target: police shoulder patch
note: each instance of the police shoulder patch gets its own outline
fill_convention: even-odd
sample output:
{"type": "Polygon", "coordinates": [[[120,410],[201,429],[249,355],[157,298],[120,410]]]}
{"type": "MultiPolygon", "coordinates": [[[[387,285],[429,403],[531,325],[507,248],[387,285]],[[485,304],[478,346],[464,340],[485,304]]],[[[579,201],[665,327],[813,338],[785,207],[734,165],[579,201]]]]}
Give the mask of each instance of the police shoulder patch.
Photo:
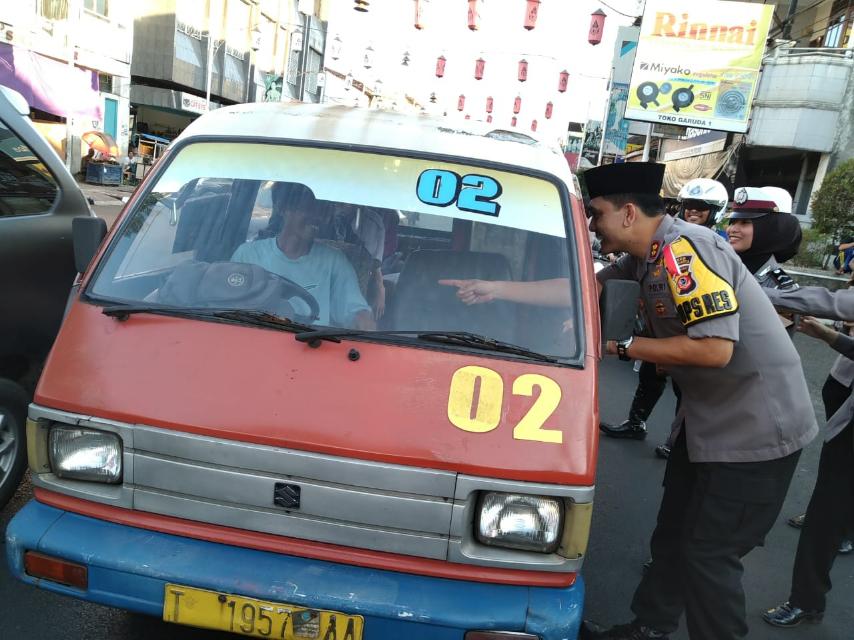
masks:
{"type": "Polygon", "coordinates": [[[702,321],[735,313],[738,309],[738,303],[732,285],[707,266],[689,239],[679,236],[665,246],[662,256],[668,277],[668,284],[682,324],[687,327],[702,321]]]}

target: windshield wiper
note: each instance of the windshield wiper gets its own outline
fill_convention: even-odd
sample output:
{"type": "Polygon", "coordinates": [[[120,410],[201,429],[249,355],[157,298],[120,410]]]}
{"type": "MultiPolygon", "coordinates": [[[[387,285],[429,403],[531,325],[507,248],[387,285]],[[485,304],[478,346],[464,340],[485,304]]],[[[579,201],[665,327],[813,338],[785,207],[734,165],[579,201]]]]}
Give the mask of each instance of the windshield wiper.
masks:
{"type": "MultiPolygon", "coordinates": [[[[312,326],[264,311],[233,308],[184,307],[151,304],[147,305],[116,305],[103,308],[102,313],[120,320],[125,320],[131,315],[139,313],[146,313],[195,318],[213,318],[232,321],[256,326],[280,329],[301,334],[313,330],[312,326]]],[[[330,340],[341,342],[330,337],[330,340]]]]}
{"type": "Polygon", "coordinates": [[[321,340],[329,340],[340,341],[340,338],[355,337],[381,338],[391,336],[412,336],[421,341],[467,347],[516,355],[542,361],[555,363],[559,362],[558,358],[531,350],[521,346],[501,341],[474,333],[463,331],[421,331],[405,330],[377,331],[354,329],[336,329],[315,329],[296,334],[295,339],[302,342],[306,342],[311,346],[319,346],[321,340]]]}

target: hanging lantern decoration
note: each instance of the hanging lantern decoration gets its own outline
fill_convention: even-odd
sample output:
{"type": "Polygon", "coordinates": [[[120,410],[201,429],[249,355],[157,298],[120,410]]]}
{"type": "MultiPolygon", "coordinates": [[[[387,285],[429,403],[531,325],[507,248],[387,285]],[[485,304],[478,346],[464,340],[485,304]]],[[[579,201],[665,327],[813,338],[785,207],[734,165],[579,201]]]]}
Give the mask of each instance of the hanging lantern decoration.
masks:
{"type": "Polygon", "coordinates": [[[517,118],[518,117],[514,116],[511,119],[511,126],[515,127],[517,124],[517,118]]]}
{"type": "Polygon", "coordinates": [[[521,82],[525,82],[527,78],[528,67],[528,63],[525,59],[521,59],[518,64],[518,80],[521,82]]]}
{"type": "Polygon", "coordinates": [[[336,35],[332,41],[330,45],[330,55],[333,60],[337,60],[341,57],[342,43],[343,45],[340,35],[336,35]]]}
{"type": "Polygon", "coordinates": [[[414,0],[415,7],[414,26],[417,30],[421,30],[424,28],[423,17],[423,8],[421,0],[414,0]]]}
{"type": "Polygon", "coordinates": [[[488,113],[492,113],[493,109],[493,98],[489,95],[486,99],[486,112],[488,113]]]}
{"type": "Polygon", "coordinates": [[[465,116],[465,120],[470,120],[471,118],[470,114],[466,114],[465,116]]]}
{"type": "Polygon", "coordinates": [[[527,0],[527,6],[525,15],[524,28],[530,31],[535,27],[538,15],[538,9],[540,4],[540,0],[527,0]]]}
{"type": "Polygon", "coordinates": [[[440,78],[444,76],[446,62],[446,58],[442,55],[440,55],[437,60],[436,66],[435,75],[440,78]]]}
{"type": "Polygon", "coordinates": [[[521,97],[517,96],[514,101],[513,108],[513,113],[517,115],[520,111],[521,107],[521,97]]]}
{"type": "Polygon", "coordinates": [[[588,36],[588,42],[592,45],[596,45],[600,43],[602,38],[606,14],[600,9],[598,9],[591,14],[590,26],[588,36]]]}
{"type": "Polygon", "coordinates": [[[492,115],[490,114],[491,115],[487,115],[486,120],[487,123],[492,123],[492,115]]]}
{"type": "Polygon", "coordinates": [[[354,0],[354,10],[358,12],[368,12],[369,8],[369,0],[354,0]]]}
{"type": "Polygon", "coordinates": [[[463,111],[465,104],[465,95],[461,94],[458,99],[458,103],[457,107],[459,111],[463,111]]]}
{"type": "Polygon", "coordinates": [[[567,70],[563,70],[559,75],[558,91],[562,93],[566,91],[567,89],[569,74],[567,70]]]}
{"type": "Polygon", "coordinates": [[[374,51],[373,47],[369,45],[365,50],[363,58],[363,65],[365,69],[369,69],[373,67],[374,51]]]}
{"type": "Polygon", "coordinates": [[[545,118],[549,120],[552,116],[553,110],[553,104],[550,100],[546,105],[545,110],[545,118]]]}
{"type": "Polygon", "coordinates": [[[479,29],[480,16],[477,7],[478,0],[468,0],[468,28],[473,31],[475,31],[479,29]]]}
{"type": "Polygon", "coordinates": [[[531,124],[531,130],[535,132],[537,129],[537,121],[538,120],[534,119],[531,124]]]}
{"type": "Polygon", "coordinates": [[[481,80],[483,76],[485,64],[485,60],[482,58],[477,58],[475,66],[475,71],[474,76],[476,80],[481,80]]]}
{"type": "Polygon", "coordinates": [[[403,66],[409,66],[411,59],[409,51],[404,51],[401,64],[403,66]]]}

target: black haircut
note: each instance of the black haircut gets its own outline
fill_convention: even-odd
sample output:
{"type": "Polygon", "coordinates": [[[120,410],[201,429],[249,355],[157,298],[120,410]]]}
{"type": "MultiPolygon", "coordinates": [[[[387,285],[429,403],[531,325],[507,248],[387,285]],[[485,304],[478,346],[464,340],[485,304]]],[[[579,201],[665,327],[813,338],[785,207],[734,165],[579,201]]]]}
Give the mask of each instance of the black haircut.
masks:
{"type": "Polygon", "coordinates": [[[283,182],[277,182],[272,189],[272,198],[274,205],[278,205],[283,211],[288,212],[297,209],[315,210],[317,201],[316,197],[312,190],[304,184],[283,182]]]}
{"type": "Polygon", "coordinates": [[[644,193],[629,193],[625,194],[616,194],[601,196],[601,197],[615,207],[619,208],[631,203],[638,207],[645,216],[653,218],[663,214],[664,212],[664,203],[662,197],[656,194],[644,193]]]}

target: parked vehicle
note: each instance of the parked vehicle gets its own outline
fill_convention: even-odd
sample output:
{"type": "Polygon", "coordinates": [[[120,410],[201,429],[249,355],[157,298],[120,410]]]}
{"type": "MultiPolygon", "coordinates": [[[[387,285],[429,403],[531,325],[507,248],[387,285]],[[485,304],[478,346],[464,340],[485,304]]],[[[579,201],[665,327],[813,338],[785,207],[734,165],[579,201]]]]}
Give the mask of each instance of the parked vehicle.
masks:
{"type": "Polygon", "coordinates": [[[27,408],[43,363],[56,335],[76,272],[74,267],[71,230],[73,217],[91,214],[86,200],[60,159],[29,121],[29,108],[23,96],[0,85],[0,298],[3,302],[0,317],[0,507],[6,504],[15,491],[26,466],[25,424],[27,408]]]}
{"type": "MultiPolygon", "coordinates": [[[[565,161],[558,152],[480,129],[455,130],[447,121],[339,107],[258,103],[219,109],[191,123],[137,190],[102,246],[95,222],[75,223],[75,259],[85,273],[42,375],[28,421],[35,498],[7,526],[7,554],[14,576],[41,589],[161,617],[170,622],[258,637],[338,639],[574,639],[580,626],[584,588],[580,573],[589,535],[598,439],[597,372],[601,341],[597,293],[585,219],[565,161]],[[557,298],[528,304],[498,299],[468,305],[460,280],[505,281],[531,291],[548,282],[557,298]]],[[[636,310],[605,304],[606,336],[619,324],[630,327],[636,310]]]]}

